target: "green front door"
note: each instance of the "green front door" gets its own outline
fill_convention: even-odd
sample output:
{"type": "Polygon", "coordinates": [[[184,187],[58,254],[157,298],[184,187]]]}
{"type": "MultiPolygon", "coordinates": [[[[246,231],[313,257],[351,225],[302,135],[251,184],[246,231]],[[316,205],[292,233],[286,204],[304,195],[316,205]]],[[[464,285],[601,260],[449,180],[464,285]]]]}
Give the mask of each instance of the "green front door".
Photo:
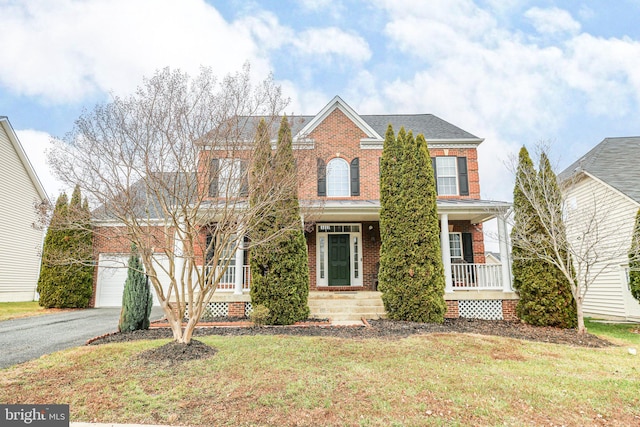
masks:
{"type": "Polygon", "coordinates": [[[349,234],[328,234],[328,286],[350,286],[350,261],[349,238],[349,234]]]}

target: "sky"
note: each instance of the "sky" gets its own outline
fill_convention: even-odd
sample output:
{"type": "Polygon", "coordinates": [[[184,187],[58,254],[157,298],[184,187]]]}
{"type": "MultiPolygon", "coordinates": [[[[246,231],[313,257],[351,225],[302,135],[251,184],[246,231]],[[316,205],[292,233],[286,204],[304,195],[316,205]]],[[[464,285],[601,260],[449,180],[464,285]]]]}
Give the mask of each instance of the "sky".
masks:
{"type": "Polygon", "coordinates": [[[524,144],[531,150],[541,142],[547,143],[559,172],[608,136],[640,136],[640,0],[595,1],[457,0],[268,0],[256,1],[226,0],[0,0],[1,31],[0,36],[0,115],[7,116],[52,201],[65,187],[52,175],[45,160],[51,137],[61,137],[72,129],[74,121],[84,110],[134,91],[144,78],[167,66],[196,74],[201,66],[211,67],[220,76],[239,70],[248,61],[256,77],[265,78],[270,72],[290,101],[287,114],[316,114],[337,94],[359,114],[408,114],[431,113],[485,140],[479,147],[481,198],[512,201],[513,176],[505,164],[524,144]]]}

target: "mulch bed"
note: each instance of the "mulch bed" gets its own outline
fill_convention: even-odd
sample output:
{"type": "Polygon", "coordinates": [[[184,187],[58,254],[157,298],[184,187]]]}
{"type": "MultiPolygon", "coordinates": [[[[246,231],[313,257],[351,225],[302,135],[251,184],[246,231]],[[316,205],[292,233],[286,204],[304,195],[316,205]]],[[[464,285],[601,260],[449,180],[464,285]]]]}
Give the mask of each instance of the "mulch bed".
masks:
{"type": "MultiPolygon", "coordinates": [[[[293,326],[233,327],[233,320],[224,326],[199,327],[194,332],[193,337],[214,335],[225,336],[272,335],[317,336],[358,339],[380,338],[389,339],[398,339],[417,334],[440,333],[463,333],[498,336],[533,341],[597,348],[606,347],[614,344],[590,334],[579,335],[576,330],[532,326],[519,322],[467,319],[458,319],[446,319],[443,325],[385,320],[368,320],[369,327],[361,326],[330,326],[314,322],[293,326]]],[[[115,342],[123,342],[146,339],[172,338],[172,331],[168,328],[156,328],[147,330],[109,334],[90,341],[88,344],[94,345],[115,342]]]]}

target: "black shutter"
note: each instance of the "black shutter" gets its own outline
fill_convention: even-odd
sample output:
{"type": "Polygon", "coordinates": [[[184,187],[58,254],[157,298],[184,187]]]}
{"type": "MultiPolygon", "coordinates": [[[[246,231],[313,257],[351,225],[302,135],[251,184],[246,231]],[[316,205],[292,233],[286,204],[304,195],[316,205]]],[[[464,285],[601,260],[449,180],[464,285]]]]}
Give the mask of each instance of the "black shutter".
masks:
{"type": "Polygon", "coordinates": [[[360,194],[359,166],[359,158],[356,158],[351,161],[350,167],[351,183],[351,196],[359,196],[360,194]]]}
{"type": "Polygon", "coordinates": [[[318,158],[317,161],[317,196],[326,196],[326,168],[325,163],[322,159],[318,158]]]}
{"type": "Polygon", "coordinates": [[[436,159],[437,158],[433,157],[431,158],[433,171],[435,184],[436,190],[436,194],[438,193],[437,188],[438,184],[437,177],[437,164],[436,159]]]}
{"type": "Polygon", "coordinates": [[[459,195],[464,196],[468,196],[469,194],[468,171],[467,170],[467,157],[458,157],[457,160],[458,173],[459,191],[459,195]]]}
{"type": "Polygon", "coordinates": [[[219,159],[216,158],[212,159],[211,158],[210,169],[209,197],[218,197],[218,186],[219,164],[219,159]]]}
{"type": "Polygon", "coordinates": [[[473,240],[472,233],[462,233],[462,243],[463,257],[466,263],[474,263],[473,246],[473,240]]]}
{"type": "Polygon", "coordinates": [[[246,160],[241,160],[240,163],[240,177],[241,181],[240,190],[240,197],[244,197],[248,196],[248,161],[246,160]]]}

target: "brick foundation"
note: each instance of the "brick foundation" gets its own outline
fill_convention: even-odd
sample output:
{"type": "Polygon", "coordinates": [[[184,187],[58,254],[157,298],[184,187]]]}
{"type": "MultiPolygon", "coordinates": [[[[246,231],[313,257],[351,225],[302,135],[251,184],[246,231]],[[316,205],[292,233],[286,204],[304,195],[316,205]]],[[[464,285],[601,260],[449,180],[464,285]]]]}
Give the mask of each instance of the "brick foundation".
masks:
{"type": "Polygon", "coordinates": [[[519,320],[516,313],[516,307],[518,300],[502,300],[502,308],[503,316],[504,320],[511,321],[519,320]]]}
{"type": "Polygon", "coordinates": [[[245,313],[246,303],[244,302],[232,302],[228,303],[228,316],[231,317],[245,317],[245,313]]]}
{"type": "Polygon", "coordinates": [[[454,300],[449,300],[451,301],[446,301],[447,309],[447,310],[444,317],[447,318],[451,319],[455,318],[459,318],[459,314],[458,301],[454,300]]]}

